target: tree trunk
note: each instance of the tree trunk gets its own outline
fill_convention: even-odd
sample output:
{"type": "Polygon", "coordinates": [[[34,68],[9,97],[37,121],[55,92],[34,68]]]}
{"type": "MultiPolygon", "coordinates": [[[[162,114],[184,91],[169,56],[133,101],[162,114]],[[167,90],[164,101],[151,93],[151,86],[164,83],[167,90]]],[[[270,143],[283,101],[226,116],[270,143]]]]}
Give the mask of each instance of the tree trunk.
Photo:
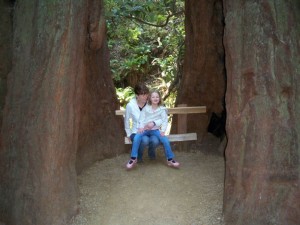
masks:
{"type": "Polygon", "coordinates": [[[2,131],[3,135],[0,158],[1,186],[0,190],[1,208],[1,216],[7,224],[20,225],[35,225],[39,224],[50,225],[65,225],[72,215],[76,214],[77,206],[77,188],[75,166],[75,156],[78,143],[79,114],[81,107],[81,97],[84,86],[84,74],[85,70],[83,58],[87,31],[88,6],[86,1],[47,1],[25,0],[16,2],[14,10],[13,49],[13,66],[8,78],[8,92],[6,100],[2,131]]]}
{"type": "MultiPolygon", "coordinates": [[[[7,29],[6,35],[1,35],[0,44],[5,47],[0,57],[8,61],[1,60],[1,81],[5,81],[7,74],[11,69],[7,84],[8,89],[3,120],[0,156],[0,215],[7,224],[17,225],[56,224],[66,224],[77,211],[77,179],[75,169],[76,152],[78,153],[76,167],[79,172],[97,160],[116,155],[124,150],[123,138],[124,130],[121,119],[114,115],[118,105],[109,67],[109,54],[106,41],[103,2],[94,0],[84,1],[32,1],[27,0],[17,2],[14,8],[13,17],[13,36],[10,11],[13,7],[1,1],[1,25],[1,29],[7,29]]],[[[6,82],[1,82],[0,87],[4,94],[0,94],[0,107],[4,105],[6,82]]]]}
{"type": "MultiPolygon", "coordinates": [[[[198,115],[194,114],[188,115],[188,132],[198,132],[198,139],[202,140],[204,135],[207,133],[207,129],[212,111],[220,115],[224,109],[225,82],[224,57],[224,51],[222,42],[223,34],[223,23],[222,0],[207,1],[191,0],[186,0],[185,5],[185,25],[186,33],[185,46],[184,71],[177,98],[176,105],[181,104],[186,104],[189,106],[197,106],[202,105],[207,107],[207,114],[198,115]]],[[[172,124],[172,132],[176,132],[177,126],[176,116],[172,124]]]]}
{"type": "Polygon", "coordinates": [[[299,41],[300,35],[300,6],[299,1],[274,0],[264,1],[228,1],[224,0],[225,16],[225,46],[228,83],[226,96],[228,144],[226,150],[226,171],[224,205],[225,224],[255,225],[278,224],[294,225],[299,224],[300,218],[299,160],[300,152],[300,115],[300,88],[300,45],[299,41]]]}
{"type": "Polygon", "coordinates": [[[79,136],[79,144],[77,152],[76,167],[78,174],[85,168],[89,166],[95,161],[114,156],[124,151],[124,139],[125,133],[121,117],[115,115],[115,110],[119,109],[119,105],[116,94],[109,65],[109,52],[106,40],[106,25],[105,21],[102,1],[90,1],[90,9],[88,25],[88,34],[89,38],[85,47],[85,56],[84,60],[86,64],[86,71],[84,79],[86,87],[83,92],[83,98],[80,123],[79,136]]]}
{"type": "Polygon", "coordinates": [[[0,58],[0,127],[2,126],[3,110],[5,103],[5,98],[7,90],[7,76],[10,71],[11,71],[12,63],[12,38],[13,34],[12,29],[13,29],[12,24],[12,13],[13,5],[8,2],[9,1],[5,1],[1,0],[0,3],[0,58]]]}

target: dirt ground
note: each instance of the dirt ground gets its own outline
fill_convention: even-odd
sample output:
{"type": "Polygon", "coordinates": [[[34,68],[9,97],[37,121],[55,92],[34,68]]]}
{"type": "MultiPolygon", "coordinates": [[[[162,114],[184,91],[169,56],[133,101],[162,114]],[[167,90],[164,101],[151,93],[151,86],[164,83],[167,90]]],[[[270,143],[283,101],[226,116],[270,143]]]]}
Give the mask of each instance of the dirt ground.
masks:
{"type": "Polygon", "coordinates": [[[125,170],[125,166],[130,154],[123,154],[111,159],[107,159],[96,163],[88,169],[83,172],[78,178],[80,193],[80,212],[72,221],[70,225],[222,225],[222,219],[223,190],[224,178],[224,157],[220,154],[213,154],[197,149],[187,152],[178,152],[174,151],[176,158],[181,164],[180,169],[169,168],[166,164],[162,149],[158,149],[157,160],[149,160],[145,154],[143,163],[139,163],[135,168],[130,171],[125,170]]]}

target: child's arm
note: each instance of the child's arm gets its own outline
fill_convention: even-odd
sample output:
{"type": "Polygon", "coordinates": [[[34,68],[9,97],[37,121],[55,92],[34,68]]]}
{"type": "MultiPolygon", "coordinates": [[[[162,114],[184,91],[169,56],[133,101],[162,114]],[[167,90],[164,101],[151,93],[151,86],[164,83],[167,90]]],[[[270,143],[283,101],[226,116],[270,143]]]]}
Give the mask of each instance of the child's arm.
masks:
{"type": "Polygon", "coordinates": [[[161,134],[164,135],[165,135],[166,130],[168,125],[168,117],[167,110],[164,108],[161,113],[161,119],[162,123],[161,127],[160,131],[161,129],[161,134]]]}
{"type": "Polygon", "coordinates": [[[144,122],[146,117],[145,112],[146,111],[142,110],[138,121],[138,133],[142,133],[145,129],[145,127],[144,122]]]}
{"type": "Polygon", "coordinates": [[[162,120],[161,119],[157,120],[156,118],[156,120],[148,122],[145,126],[144,128],[147,130],[150,130],[154,128],[155,127],[159,128],[161,126],[162,122],[162,120]]]}
{"type": "Polygon", "coordinates": [[[132,132],[130,127],[131,107],[127,106],[126,107],[124,121],[124,125],[127,137],[131,137],[130,136],[132,132]]]}
{"type": "Polygon", "coordinates": [[[158,119],[153,121],[155,124],[155,126],[160,127],[162,124],[162,119],[158,119]]]}

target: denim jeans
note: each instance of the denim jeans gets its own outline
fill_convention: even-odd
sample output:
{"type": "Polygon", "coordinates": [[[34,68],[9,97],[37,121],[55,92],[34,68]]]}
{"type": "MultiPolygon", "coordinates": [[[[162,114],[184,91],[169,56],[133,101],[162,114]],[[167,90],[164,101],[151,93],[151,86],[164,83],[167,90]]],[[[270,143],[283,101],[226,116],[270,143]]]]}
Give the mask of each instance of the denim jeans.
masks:
{"type": "Polygon", "coordinates": [[[143,137],[148,136],[148,137],[153,136],[157,137],[164,147],[165,155],[167,159],[174,158],[174,154],[171,149],[170,143],[167,137],[161,135],[159,130],[147,130],[142,133],[139,133],[134,136],[133,142],[132,146],[131,157],[137,157],[138,155],[139,147],[141,144],[143,137]]]}
{"type": "MultiPolygon", "coordinates": [[[[143,155],[143,153],[146,147],[148,146],[148,156],[150,159],[154,159],[156,158],[156,154],[155,150],[159,145],[160,144],[159,140],[156,136],[152,135],[153,136],[143,136],[138,150],[138,157],[137,155],[138,161],[142,161],[143,155]]],[[[133,142],[134,138],[136,134],[134,133],[135,134],[131,134],[130,138],[133,144],[133,142]]]]}

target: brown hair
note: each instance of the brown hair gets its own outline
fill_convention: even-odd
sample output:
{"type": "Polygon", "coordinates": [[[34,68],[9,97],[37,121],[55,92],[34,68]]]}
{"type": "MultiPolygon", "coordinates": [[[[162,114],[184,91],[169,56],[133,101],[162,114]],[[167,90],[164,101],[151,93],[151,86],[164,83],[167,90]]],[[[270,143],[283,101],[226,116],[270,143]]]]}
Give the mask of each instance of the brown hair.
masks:
{"type": "Polygon", "coordinates": [[[151,100],[151,96],[153,93],[157,93],[159,97],[159,100],[160,98],[158,105],[160,105],[158,106],[163,105],[163,101],[160,93],[158,90],[151,90],[149,95],[148,98],[148,104],[151,105],[152,104],[151,100]]]}
{"type": "Polygon", "coordinates": [[[145,84],[140,83],[136,85],[135,85],[134,89],[134,93],[137,95],[147,94],[149,93],[149,89],[148,88],[145,84]]]}

